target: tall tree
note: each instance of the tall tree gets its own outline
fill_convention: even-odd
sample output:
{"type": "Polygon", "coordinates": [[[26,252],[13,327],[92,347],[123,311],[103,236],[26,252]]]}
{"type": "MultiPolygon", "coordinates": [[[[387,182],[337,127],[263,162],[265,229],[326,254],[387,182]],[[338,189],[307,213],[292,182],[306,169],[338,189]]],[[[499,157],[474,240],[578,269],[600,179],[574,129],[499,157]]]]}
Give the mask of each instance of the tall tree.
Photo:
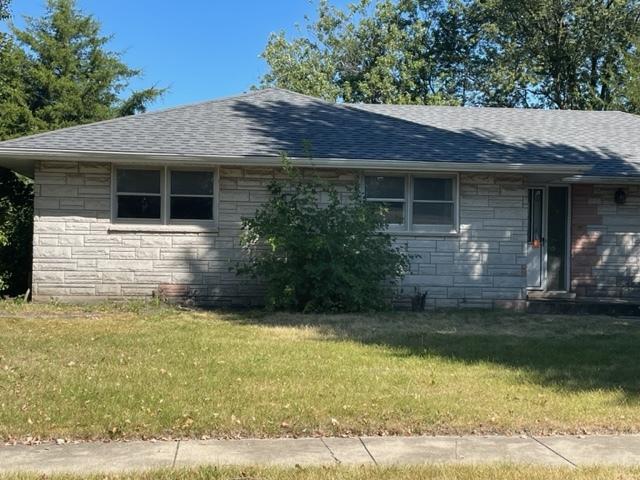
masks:
{"type": "Polygon", "coordinates": [[[626,56],[625,60],[627,75],[622,87],[623,93],[624,109],[632,113],[640,114],[640,36],[635,42],[636,48],[626,56]]]}
{"type": "Polygon", "coordinates": [[[632,108],[628,85],[630,76],[637,63],[637,40],[640,36],[640,2],[636,0],[513,0],[384,0],[377,2],[362,0],[345,10],[338,9],[321,0],[317,21],[307,23],[307,32],[289,41],[282,33],[271,36],[263,55],[270,69],[262,80],[262,86],[275,85],[331,99],[374,102],[475,104],[479,105],[593,109],[632,108]]]}
{"type": "MultiPolygon", "coordinates": [[[[131,80],[142,72],[123,63],[120,53],[107,50],[110,37],[102,35],[99,22],[94,18],[79,11],[74,0],[48,0],[45,15],[40,18],[27,18],[24,30],[12,26],[9,35],[0,36],[0,140],[17,136],[142,112],[148,104],[162,94],[162,89],[153,87],[125,94],[131,80]]],[[[26,291],[31,263],[30,259],[32,230],[32,188],[29,180],[5,169],[0,169],[0,293],[15,294],[26,291]]],[[[0,18],[6,21],[8,0],[0,0],[0,18]]]]}
{"type": "Polygon", "coordinates": [[[144,111],[147,104],[163,92],[154,87],[132,93],[126,100],[121,98],[131,79],[140,75],[141,71],[128,66],[122,61],[119,53],[110,51],[105,47],[111,38],[101,34],[99,22],[90,15],[84,14],[77,9],[74,0],[48,0],[46,14],[41,18],[26,18],[25,29],[12,28],[13,34],[27,56],[27,66],[23,81],[26,87],[29,107],[37,121],[37,130],[46,130],[111,118],[116,116],[144,111]]]}
{"type": "Polygon", "coordinates": [[[408,103],[465,103],[467,76],[468,72],[461,64],[465,61],[472,46],[460,24],[463,19],[445,3],[439,0],[384,0],[377,2],[362,0],[343,10],[331,6],[327,0],[322,0],[319,5],[317,21],[308,23],[306,35],[288,41],[283,33],[272,34],[263,55],[271,70],[262,79],[262,86],[274,85],[326,98],[350,101],[408,103]]]}
{"type": "Polygon", "coordinates": [[[530,0],[523,2],[516,0],[484,0],[471,6],[476,22],[482,25],[485,50],[480,53],[485,61],[486,83],[483,89],[484,101],[489,104],[504,104],[508,106],[529,106],[553,108],[594,109],[625,108],[624,85],[628,75],[627,55],[635,49],[640,27],[640,3],[636,0],[530,0]],[[508,80],[513,88],[504,88],[503,78],[508,80]],[[503,90],[493,89],[491,84],[501,86],[503,90]]]}

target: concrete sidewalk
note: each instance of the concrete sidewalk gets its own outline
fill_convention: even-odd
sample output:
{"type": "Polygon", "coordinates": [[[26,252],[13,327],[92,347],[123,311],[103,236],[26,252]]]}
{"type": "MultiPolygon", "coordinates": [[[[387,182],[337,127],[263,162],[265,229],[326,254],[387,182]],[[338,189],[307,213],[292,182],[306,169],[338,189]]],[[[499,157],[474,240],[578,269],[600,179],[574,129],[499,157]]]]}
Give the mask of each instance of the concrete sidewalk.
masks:
{"type": "Polygon", "coordinates": [[[90,473],[97,472],[120,472],[140,469],[205,465],[304,465],[419,464],[424,463],[473,464],[499,462],[570,467],[595,464],[628,466],[640,464],[640,435],[622,435],[621,436],[545,437],[468,436],[460,437],[377,437],[274,439],[223,440],[158,442],[145,441],[27,446],[0,446],[0,473],[26,471],[47,473],[62,472],[90,473]]]}

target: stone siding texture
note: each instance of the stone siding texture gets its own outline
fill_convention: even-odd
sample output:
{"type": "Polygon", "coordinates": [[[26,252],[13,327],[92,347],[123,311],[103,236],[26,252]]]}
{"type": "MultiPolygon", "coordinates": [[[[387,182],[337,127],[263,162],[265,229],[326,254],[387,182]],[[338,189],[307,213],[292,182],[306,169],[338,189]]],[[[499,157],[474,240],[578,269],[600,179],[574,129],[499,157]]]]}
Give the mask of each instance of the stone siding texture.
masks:
{"type": "MultiPolygon", "coordinates": [[[[33,291],[34,299],[84,300],[129,297],[146,297],[159,293],[191,297],[197,302],[220,305],[256,305],[261,303],[262,293],[259,285],[230,271],[240,257],[239,232],[241,217],[251,215],[267,197],[266,186],[278,171],[273,169],[220,167],[219,229],[216,233],[140,232],[114,232],[110,221],[111,165],[70,162],[38,162],[35,175],[35,213],[33,291]]],[[[398,293],[400,303],[415,295],[427,291],[427,305],[431,307],[465,307],[520,306],[525,298],[526,187],[522,175],[460,174],[460,233],[456,236],[432,236],[402,235],[396,240],[413,256],[411,271],[404,279],[398,293]]],[[[334,182],[346,184],[356,181],[357,172],[317,170],[318,174],[334,182]]]]}
{"type": "Polygon", "coordinates": [[[611,185],[573,185],[572,190],[572,238],[571,287],[578,297],[607,297],[631,299],[640,299],[640,198],[640,185],[631,185],[622,187],[611,185]],[[623,205],[617,205],[614,201],[614,193],[620,187],[627,193],[627,202],[623,205]]]}

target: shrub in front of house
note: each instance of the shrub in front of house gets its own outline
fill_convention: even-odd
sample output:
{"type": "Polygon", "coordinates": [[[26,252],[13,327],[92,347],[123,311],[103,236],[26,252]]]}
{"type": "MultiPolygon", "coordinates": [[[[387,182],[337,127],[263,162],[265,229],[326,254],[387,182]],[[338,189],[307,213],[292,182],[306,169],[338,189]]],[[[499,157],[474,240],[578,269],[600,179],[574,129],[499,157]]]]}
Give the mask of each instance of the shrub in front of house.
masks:
{"type": "Polygon", "coordinates": [[[266,290],[266,308],[307,312],[358,312],[384,309],[389,307],[395,285],[408,267],[408,255],[393,244],[393,238],[386,232],[385,208],[365,200],[358,185],[349,186],[340,190],[334,185],[316,178],[305,178],[299,170],[285,164],[286,179],[273,181],[269,186],[270,199],[258,209],[254,217],[243,219],[243,233],[241,239],[246,258],[238,267],[238,272],[261,280],[266,290]]]}

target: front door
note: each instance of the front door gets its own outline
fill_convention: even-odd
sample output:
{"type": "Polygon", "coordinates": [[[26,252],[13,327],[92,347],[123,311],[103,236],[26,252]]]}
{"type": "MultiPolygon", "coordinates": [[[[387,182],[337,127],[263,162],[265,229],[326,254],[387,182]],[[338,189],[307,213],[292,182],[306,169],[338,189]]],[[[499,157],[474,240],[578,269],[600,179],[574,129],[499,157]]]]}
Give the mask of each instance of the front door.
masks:
{"type": "Polygon", "coordinates": [[[566,291],[568,288],[568,235],[569,199],[569,188],[565,186],[548,186],[547,215],[547,239],[545,247],[547,259],[545,290],[550,291],[566,291]]]}
{"type": "Polygon", "coordinates": [[[544,233],[543,229],[544,223],[544,188],[530,188],[528,192],[528,227],[527,250],[527,287],[531,289],[542,289],[544,276],[544,233]]]}
{"type": "Polygon", "coordinates": [[[527,250],[527,287],[532,290],[559,291],[568,291],[568,264],[569,188],[565,186],[550,186],[529,188],[528,195],[528,227],[527,250]]]}

